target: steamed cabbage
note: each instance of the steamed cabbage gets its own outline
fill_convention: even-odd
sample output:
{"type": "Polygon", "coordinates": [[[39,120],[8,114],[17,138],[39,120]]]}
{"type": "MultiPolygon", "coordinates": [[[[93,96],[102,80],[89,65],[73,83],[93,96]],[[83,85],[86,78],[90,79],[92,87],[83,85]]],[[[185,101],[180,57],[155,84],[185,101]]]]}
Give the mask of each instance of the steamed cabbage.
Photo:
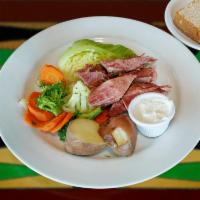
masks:
{"type": "Polygon", "coordinates": [[[64,72],[68,79],[69,80],[73,81],[77,79],[76,73],[75,72],[80,69],[84,67],[87,64],[96,64],[100,62],[100,61],[107,60],[116,59],[118,58],[123,59],[132,57],[136,54],[133,51],[121,45],[105,44],[93,41],[94,40],[85,39],[75,41],[72,45],[64,54],[61,58],[59,62],[59,68],[64,72]]]}
{"type": "Polygon", "coordinates": [[[90,90],[84,85],[82,81],[77,81],[74,85],[72,89],[72,93],[71,95],[63,107],[63,108],[65,111],[69,111],[75,113],[77,112],[82,113],[86,112],[91,110],[93,108],[89,105],[88,101],[88,97],[90,93],[90,90]]]}

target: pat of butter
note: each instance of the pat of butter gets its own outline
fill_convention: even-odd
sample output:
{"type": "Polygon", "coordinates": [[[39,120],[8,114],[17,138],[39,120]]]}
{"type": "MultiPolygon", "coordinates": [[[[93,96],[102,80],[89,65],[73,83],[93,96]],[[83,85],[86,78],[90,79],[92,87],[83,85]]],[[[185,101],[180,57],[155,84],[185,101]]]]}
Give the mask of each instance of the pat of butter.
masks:
{"type": "Polygon", "coordinates": [[[126,143],[127,143],[128,139],[127,133],[121,128],[119,126],[117,129],[116,127],[112,133],[112,137],[113,136],[118,146],[122,145],[126,143]]]}
{"type": "Polygon", "coordinates": [[[168,119],[172,112],[173,108],[173,102],[170,100],[162,98],[156,97],[152,98],[149,98],[140,100],[135,107],[135,108],[133,112],[134,117],[138,120],[145,123],[157,123],[165,120],[168,119]]]}

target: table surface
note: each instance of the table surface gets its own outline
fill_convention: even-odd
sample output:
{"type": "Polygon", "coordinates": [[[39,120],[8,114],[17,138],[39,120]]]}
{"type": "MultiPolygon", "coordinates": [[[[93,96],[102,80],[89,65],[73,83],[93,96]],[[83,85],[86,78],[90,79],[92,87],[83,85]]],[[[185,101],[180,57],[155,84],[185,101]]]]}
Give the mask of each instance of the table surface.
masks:
{"type": "MultiPolygon", "coordinates": [[[[19,162],[7,149],[0,139],[0,197],[4,197],[8,198],[15,197],[24,198],[28,196],[31,198],[44,198],[48,196],[49,199],[94,199],[130,199],[133,197],[138,197],[142,199],[153,194],[155,199],[167,199],[172,195],[176,198],[186,198],[190,197],[191,199],[200,194],[200,143],[183,162],[168,172],[156,178],[138,185],[121,189],[101,190],[93,190],[68,187],[54,182],[37,175],[34,177],[34,173],[19,162]],[[8,170],[11,165],[13,167],[9,176],[3,176],[2,166],[8,170]],[[18,168],[22,169],[32,177],[19,177],[18,168]],[[32,190],[29,188],[41,188],[32,190]],[[16,191],[15,188],[22,188],[16,191]]],[[[0,66],[13,51],[16,48],[27,39],[41,30],[49,26],[58,22],[80,17],[91,16],[117,16],[135,19],[151,24],[167,31],[164,21],[164,11],[168,1],[164,0],[123,0],[112,0],[108,1],[104,0],[93,0],[57,1],[45,0],[47,1],[0,1],[0,66]]],[[[197,51],[191,49],[192,52],[200,57],[197,51]]]]}

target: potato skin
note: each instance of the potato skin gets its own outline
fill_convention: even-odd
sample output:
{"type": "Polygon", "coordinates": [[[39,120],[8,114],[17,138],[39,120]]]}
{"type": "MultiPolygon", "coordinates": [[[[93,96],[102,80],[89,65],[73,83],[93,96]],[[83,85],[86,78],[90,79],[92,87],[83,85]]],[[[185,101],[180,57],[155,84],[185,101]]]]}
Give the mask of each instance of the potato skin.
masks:
{"type": "Polygon", "coordinates": [[[93,130],[94,128],[94,133],[99,135],[97,136],[101,138],[102,137],[98,134],[98,130],[99,128],[94,127],[96,126],[91,126],[91,123],[96,123],[95,121],[84,119],[75,119],[77,120],[73,120],[69,125],[67,130],[67,134],[65,144],[65,150],[69,153],[76,155],[87,156],[94,155],[98,153],[103,150],[106,146],[106,144],[103,140],[103,137],[101,142],[94,143],[91,141],[87,139],[86,140],[88,132],[84,132],[84,130],[85,126],[90,127],[89,130],[93,130]],[[79,126],[79,130],[78,130],[74,128],[78,126],[79,126]],[[78,136],[81,132],[81,134],[82,137],[78,136]]]}
{"type": "Polygon", "coordinates": [[[100,128],[100,134],[109,145],[112,149],[115,154],[119,156],[128,156],[132,155],[135,149],[137,138],[137,133],[136,128],[134,124],[129,118],[127,115],[119,115],[119,116],[111,118],[109,122],[105,125],[100,128]],[[127,133],[128,137],[128,142],[122,145],[118,146],[115,141],[112,135],[112,131],[116,128],[118,128],[119,127],[121,128],[127,133]]]}
{"type": "Polygon", "coordinates": [[[72,154],[77,155],[87,156],[94,155],[100,152],[105,148],[106,144],[95,144],[85,143],[77,139],[74,134],[69,131],[67,134],[67,136],[65,144],[65,148],[67,152],[72,154]]]}

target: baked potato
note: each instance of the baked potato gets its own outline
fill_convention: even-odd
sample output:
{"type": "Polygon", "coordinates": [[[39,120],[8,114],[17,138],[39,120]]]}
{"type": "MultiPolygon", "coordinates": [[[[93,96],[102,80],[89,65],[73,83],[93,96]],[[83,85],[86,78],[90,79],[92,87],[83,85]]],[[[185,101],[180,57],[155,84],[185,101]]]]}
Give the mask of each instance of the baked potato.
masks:
{"type": "Polygon", "coordinates": [[[98,132],[99,130],[99,125],[94,120],[84,119],[79,118],[72,121],[69,125],[67,130],[67,134],[65,143],[65,147],[66,151],[72,154],[77,155],[81,155],[85,156],[94,155],[98,153],[103,150],[106,146],[106,144],[99,134],[98,132]]]}
{"type": "Polygon", "coordinates": [[[109,145],[112,149],[115,154],[119,156],[129,156],[133,154],[135,148],[137,137],[137,133],[136,128],[134,124],[129,118],[127,115],[119,115],[119,116],[111,118],[109,122],[105,125],[103,125],[100,129],[100,134],[109,145]]]}

